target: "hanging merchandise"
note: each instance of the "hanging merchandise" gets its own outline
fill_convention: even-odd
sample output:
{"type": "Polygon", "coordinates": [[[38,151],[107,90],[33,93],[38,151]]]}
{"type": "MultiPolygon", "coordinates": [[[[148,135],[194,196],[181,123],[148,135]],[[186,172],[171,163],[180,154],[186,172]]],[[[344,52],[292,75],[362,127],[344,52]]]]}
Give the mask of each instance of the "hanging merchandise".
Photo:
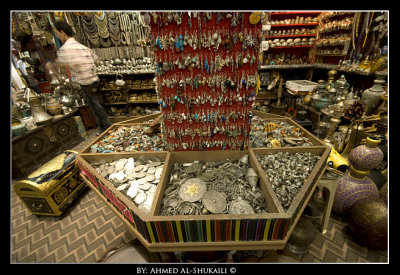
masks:
{"type": "Polygon", "coordinates": [[[90,43],[91,47],[99,47],[100,43],[100,39],[96,24],[94,22],[94,14],[92,13],[88,13],[88,14],[81,17],[83,29],[86,36],[86,37],[90,43]]]}
{"type": "Polygon", "coordinates": [[[159,103],[162,107],[164,122],[164,134],[165,142],[171,151],[176,150],[205,150],[244,149],[248,147],[250,127],[253,115],[251,107],[256,95],[258,56],[258,51],[260,43],[261,24],[250,18],[251,12],[151,12],[150,25],[155,47],[154,54],[157,77],[157,86],[160,97],[159,103]]]}
{"type": "Polygon", "coordinates": [[[74,38],[80,43],[88,46],[88,42],[89,43],[86,38],[85,33],[82,26],[82,17],[77,15],[76,12],[66,12],[66,15],[68,19],[69,17],[71,22],[70,24],[74,31],[74,38]]]}
{"type": "Polygon", "coordinates": [[[108,21],[107,19],[108,27],[108,31],[110,38],[112,42],[115,46],[119,46],[121,43],[121,38],[119,22],[118,18],[118,14],[115,12],[109,12],[107,13],[108,21]]]}

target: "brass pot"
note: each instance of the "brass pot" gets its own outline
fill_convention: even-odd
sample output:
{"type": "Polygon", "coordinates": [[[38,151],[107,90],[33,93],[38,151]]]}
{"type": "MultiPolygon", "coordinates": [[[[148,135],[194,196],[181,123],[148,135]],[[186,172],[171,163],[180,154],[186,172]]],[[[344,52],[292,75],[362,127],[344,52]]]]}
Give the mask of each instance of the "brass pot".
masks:
{"type": "Polygon", "coordinates": [[[312,223],[309,219],[301,216],[289,239],[286,245],[285,249],[286,249],[295,254],[303,254],[307,252],[310,244],[312,243],[314,239],[316,234],[316,230],[312,223]]]}
{"type": "Polygon", "coordinates": [[[388,210],[386,205],[383,201],[376,199],[365,199],[351,206],[349,210],[349,227],[355,238],[357,240],[370,248],[378,250],[387,250],[388,234],[388,210]]]}
{"type": "Polygon", "coordinates": [[[44,124],[48,122],[52,119],[52,116],[51,116],[45,112],[41,106],[41,102],[38,96],[33,92],[29,92],[28,98],[24,100],[29,103],[31,107],[32,113],[32,115],[34,119],[36,124],[44,124]]]}

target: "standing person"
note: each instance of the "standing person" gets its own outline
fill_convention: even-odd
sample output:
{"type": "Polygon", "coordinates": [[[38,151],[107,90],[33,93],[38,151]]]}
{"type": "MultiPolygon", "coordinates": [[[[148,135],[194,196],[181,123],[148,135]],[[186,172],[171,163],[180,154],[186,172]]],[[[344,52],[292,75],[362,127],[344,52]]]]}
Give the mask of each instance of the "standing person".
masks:
{"type": "Polygon", "coordinates": [[[100,81],[98,75],[94,72],[95,62],[99,62],[97,56],[87,47],[74,40],[72,27],[67,23],[63,21],[56,21],[54,24],[54,31],[59,40],[63,41],[63,46],[61,46],[57,52],[57,56],[56,63],[67,64],[69,67],[73,81],[79,84],[88,103],[96,118],[97,123],[101,130],[100,134],[112,125],[111,124],[106,111],[103,106],[99,95],[96,93],[98,89],[100,81]]]}

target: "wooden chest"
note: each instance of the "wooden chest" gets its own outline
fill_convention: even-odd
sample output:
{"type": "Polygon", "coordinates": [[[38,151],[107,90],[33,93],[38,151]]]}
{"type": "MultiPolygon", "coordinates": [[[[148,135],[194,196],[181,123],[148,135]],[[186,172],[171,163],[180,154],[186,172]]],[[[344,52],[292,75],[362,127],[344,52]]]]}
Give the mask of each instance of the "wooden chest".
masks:
{"type": "Polygon", "coordinates": [[[86,186],[84,182],[79,178],[79,170],[75,160],[77,152],[72,150],[67,150],[52,159],[27,176],[27,178],[14,184],[14,190],[24,204],[32,214],[52,216],[60,216],[64,211],[80,193],[86,186]]]}

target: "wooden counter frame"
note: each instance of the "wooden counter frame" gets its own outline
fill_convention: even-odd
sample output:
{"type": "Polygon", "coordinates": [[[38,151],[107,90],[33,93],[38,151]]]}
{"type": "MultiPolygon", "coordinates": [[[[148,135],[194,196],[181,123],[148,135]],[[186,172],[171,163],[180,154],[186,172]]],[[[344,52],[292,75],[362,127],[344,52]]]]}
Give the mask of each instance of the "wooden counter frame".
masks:
{"type": "Polygon", "coordinates": [[[143,121],[155,118],[160,114],[154,114],[113,124],[101,135],[77,156],[77,163],[81,170],[81,177],[119,217],[150,252],[234,250],[283,249],[295,227],[300,216],[313,193],[325,169],[326,160],[330,152],[330,148],[290,118],[257,111],[252,113],[266,120],[281,120],[300,128],[313,143],[313,146],[304,146],[273,148],[252,148],[242,151],[183,151],[175,152],[161,151],[137,152],[89,153],[91,146],[104,138],[108,131],[122,126],[141,125],[149,125],[143,121]],[[167,187],[172,169],[175,162],[185,163],[196,160],[209,161],[215,161],[240,158],[246,152],[249,156],[249,163],[256,171],[260,177],[259,186],[266,200],[269,213],[242,215],[230,215],[226,214],[214,215],[159,216],[164,192],[167,187]],[[113,184],[100,175],[89,163],[100,159],[111,160],[142,156],[146,158],[157,157],[165,162],[150,211],[146,214],[142,211],[127,197],[115,188],[113,184]],[[322,156],[296,196],[288,210],[284,210],[257,160],[256,155],[282,151],[291,153],[302,152],[310,152],[322,156]]]}
{"type": "Polygon", "coordinates": [[[151,119],[155,119],[156,118],[160,115],[161,115],[161,112],[153,114],[152,114],[140,116],[135,117],[122,121],[114,123],[118,125],[123,125],[133,123],[148,123],[147,121],[151,119]]]}
{"type": "Polygon", "coordinates": [[[110,203],[97,189],[93,187],[88,179],[82,174],[80,175],[83,180],[106,204],[124,223],[133,235],[139,239],[149,252],[165,252],[188,251],[208,251],[231,250],[236,250],[240,248],[242,250],[273,249],[283,249],[287,241],[247,241],[240,244],[238,242],[202,243],[197,242],[175,243],[163,244],[154,244],[148,243],[138,231],[126,220],[124,216],[113,207],[110,203]]]}
{"type": "Polygon", "coordinates": [[[322,175],[326,159],[329,154],[327,147],[296,147],[294,148],[279,148],[273,149],[267,148],[253,149],[242,151],[220,151],[168,152],[164,151],[156,152],[124,152],[105,154],[101,153],[95,154],[78,154],[77,161],[83,174],[89,175],[88,177],[82,176],[86,182],[117,214],[150,252],[169,251],[202,251],[239,249],[243,250],[264,249],[283,249],[306,204],[312,195],[319,179],[322,175]],[[169,180],[169,176],[175,161],[182,162],[191,162],[195,160],[216,161],[226,159],[228,155],[230,159],[237,159],[245,153],[249,154],[249,164],[256,170],[260,177],[260,187],[268,202],[269,213],[244,215],[218,215],[158,216],[164,192],[169,180]],[[143,213],[133,202],[120,192],[107,180],[100,175],[89,163],[94,160],[106,159],[113,160],[133,156],[157,157],[166,161],[156,191],[152,206],[148,214],[143,213]],[[321,154],[321,159],[317,164],[310,176],[294,200],[291,207],[285,212],[268,182],[256,158],[256,154],[270,152],[276,152],[280,150],[284,151],[299,152],[313,152],[321,154]],[[178,223],[182,233],[189,228],[196,229],[198,224],[203,231],[195,235],[208,235],[202,239],[194,239],[197,241],[187,241],[193,237],[185,239],[169,231],[173,236],[166,237],[162,232],[166,232],[165,227],[175,228],[178,223]],[[234,240],[220,239],[210,233],[209,228],[215,228],[214,235],[218,228],[228,230],[232,230],[230,234],[232,239],[236,233],[234,240]],[[132,217],[128,219],[116,206],[112,200],[118,200],[130,210],[123,210],[131,213],[132,217]],[[116,198],[107,198],[103,189],[95,187],[93,181],[98,185],[104,185],[116,198]],[[257,226],[266,226],[266,228],[244,231],[241,226],[251,228],[252,224],[257,226]],[[252,232],[258,236],[245,236],[243,232],[252,232]]]}

